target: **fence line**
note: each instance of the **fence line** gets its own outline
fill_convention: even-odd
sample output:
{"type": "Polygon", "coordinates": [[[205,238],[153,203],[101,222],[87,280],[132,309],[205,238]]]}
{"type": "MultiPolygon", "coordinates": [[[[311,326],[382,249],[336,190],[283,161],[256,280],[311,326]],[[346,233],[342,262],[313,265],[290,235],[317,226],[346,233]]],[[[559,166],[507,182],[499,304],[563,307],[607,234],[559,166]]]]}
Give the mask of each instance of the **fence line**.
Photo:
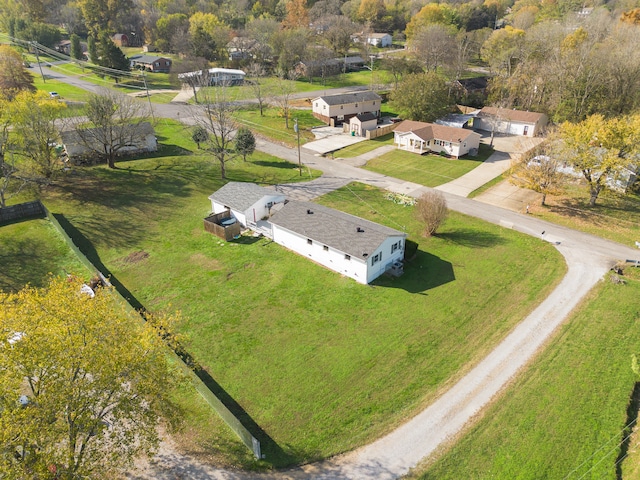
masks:
{"type": "Polygon", "coordinates": [[[36,217],[45,215],[44,206],[38,201],[33,201],[6,207],[0,209],[0,223],[8,222],[25,218],[36,217]]]}
{"type": "MultiPolygon", "coordinates": [[[[174,350],[169,348],[170,354],[180,367],[183,372],[189,377],[198,392],[210,406],[236,434],[247,447],[253,452],[254,456],[258,459],[262,458],[261,447],[260,441],[254,437],[242,423],[202,380],[197,374],[174,350]]],[[[110,282],[80,250],[64,228],[55,217],[40,201],[31,203],[38,203],[46,216],[52,224],[60,233],[68,245],[73,251],[84,265],[91,271],[95,271],[105,283],[105,285],[111,286],[110,282]]],[[[136,310],[132,304],[115,288],[113,290],[119,299],[134,310],[136,310]]],[[[142,316],[142,312],[138,312],[142,316]]]]}

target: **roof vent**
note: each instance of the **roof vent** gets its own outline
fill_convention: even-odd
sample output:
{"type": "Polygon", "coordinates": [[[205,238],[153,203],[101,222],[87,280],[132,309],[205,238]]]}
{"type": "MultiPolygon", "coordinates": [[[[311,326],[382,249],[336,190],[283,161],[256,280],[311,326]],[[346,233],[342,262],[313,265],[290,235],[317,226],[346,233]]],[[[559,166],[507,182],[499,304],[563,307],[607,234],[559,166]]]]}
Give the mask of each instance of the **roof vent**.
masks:
{"type": "Polygon", "coordinates": [[[307,209],[307,214],[312,214],[314,213],[311,209],[307,209]]]}
{"type": "Polygon", "coordinates": [[[368,257],[368,253],[364,253],[364,251],[362,255],[364,258],[368,257]]]}
{"type": "Polygon", "coordinates": [[[365,230],[360,227],[357,227],[356,230],[359,233],[363,233],[364,231],[365,230]]]}

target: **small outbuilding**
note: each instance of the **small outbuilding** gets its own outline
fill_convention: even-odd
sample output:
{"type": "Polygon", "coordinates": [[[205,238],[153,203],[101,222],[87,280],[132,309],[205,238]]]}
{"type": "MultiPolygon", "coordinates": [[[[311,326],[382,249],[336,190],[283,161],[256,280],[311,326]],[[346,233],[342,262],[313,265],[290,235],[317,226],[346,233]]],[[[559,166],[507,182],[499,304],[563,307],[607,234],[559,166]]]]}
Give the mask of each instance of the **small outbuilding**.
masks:
{"type": "Polygon", "coordinates": [[[244,182],[229,182],[214,193],[209,196],[214,214],[226,212],[230,212],[229,216],[234,218],[242,225],[246,227],[251,227],[256,225],[261,220],[269,217],[273,206],[280,203],[284,203],[285,199],[285,195],[268,188],[260,186],[254,183],[244,182]]]}
{"type": "Polygon", "coordinates": [[[377,126],[378,117],[370,112],[357,115],[351,118],[349,122],[349,128],[352,135],[357,136],[366,136],[366,132],[371,130],[375,130],[377,126]]]}
{"type": "Polygon", "coordinates": [[[541,113],[515,110],[511,109],[495,107],[483,107],[473,120],[474,129],[504,134],[517,135],[532,137],[540,135],[548,123],[548,119],[547,115],[541,113]]]}

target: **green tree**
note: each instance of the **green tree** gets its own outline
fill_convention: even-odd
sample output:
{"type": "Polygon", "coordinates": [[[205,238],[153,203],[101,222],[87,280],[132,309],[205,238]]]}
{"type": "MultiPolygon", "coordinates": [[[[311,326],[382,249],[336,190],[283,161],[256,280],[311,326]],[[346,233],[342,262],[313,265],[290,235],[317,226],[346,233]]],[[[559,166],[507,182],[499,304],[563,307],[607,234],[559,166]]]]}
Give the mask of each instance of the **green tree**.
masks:
{"type": "Polygon", "coordinates": [[[392,92],[390,99],[392,105],[404,118],[418,121],[431,122],[450,111],[451,103],[448,97],[448,87],[443,78],[434,73],[427,73],[425,74],[416,74],[406,75],[400,83],[395,91],[392,92]]]}
{"type": "Polygon", "coordinates": [[[197,124],[192,131],[192,140],[197,144],[197,148],[200,149],[202,143],[208,142],[209,136],[207,130],[201,126],[197,124]]]}
{"type": "Polygon", "coordinates": [[[588,186],[590,195],[589,205],[594,207],[601,192],[607,188],[607,183],[617,177],[623,169],[633,162],[640,152],[640,115],[607,119],[598,114],[589,117],[582,122],[576,123],[564,122],[559,129],[559,140],[556,147],[558,155],[583,174],[588,186]]]}
{"type": "Polygon", "coordinates": [[[21,173],[12,155],[7,153],[7,148],[9,144],[9,135],[11,128],[10,102],[7,99],[0,97],[0,208],[5,208],[7,199],[18,194],[23,187],[27,184],[27,180],[21,173]]]}
{"type": "Polygon", "coordinates": [[[91,34],[87,39],[87,43],[89,59],[91,62],[97,65],[98,63],[98,56],[99,58],[97,45],[95,39],[91,34]]]}
{"type": "MultiPolygon", "coordinates": [[[[107,33],[103,32],[101,35],[99,45],[98,44],[99,65],[115,70],[130,72],[130,62],[119,47],[115,44],[107,33]]],[[[118,84],[119,78],[118,74],[114,73],[112,76],[118,84]]]]}
{"type": "Polygon", "coordinates": [[[128,24],[133,6],[132,0],[78,0],[77,4],[81,11],[88,31],[95,37],[99,37],[99,33],[103,31],[118,32],[124,25],[128,24]]]}
{"type": "Polygon", "coordinates": [[[170,366],[164,345],[150,323],[144,324],[114,299],[110,289],[98,287],[94,293],[77,280],[51,279],[47,287],[42,289],[27,287],[14,294],[0,293],[0,468],[4,478],[48,478],[52,479],[113,478],[130,466],[138,455],[151,453],[158,444],[157,427],[161,416],[174,422],[176,411],[166,393],[179,379],[170,366]]]}
{"type": "Polygon", "coordinates": [[[29,170],[33,173],[33,178],[48,183],[55,178],[62,168],[59,155],[56,151],[56,143],[59,136],[56,121],[60,120],[63,111],[66,107],[65,103],[49,97],[46,92],[22,92],[15,97],[10,107],[13,126],[13,134],[22,154],[30,160],[29,170]]]}
{"type": "Polygon", "coordinates": [[[248,128],[242,127],[237,130],[235,140],[235,149],[238,154],[242,155],[244,161],[246,162],[246,157],[254,153],[256,146],[256,141],[255,137],[251,131],[248,128]]]}
{"type": "Polygon", "coordinates": [[[508,26],[503,29],[495,30],[489,38],[484,43],[481,51],[482,59],[488,63],[494,72],[504,73],[507,76],[511,76],[517,58],[524,43],[525,31],[508,26]]]}
{"type": "Polygon", "coordinates": [[[429,25],[438,24],[448,26],[453,26],[457,28],[459,25],[459,18],[454,8],[445,3],[427,3],[417,14],[413,16],[411,20],[407,25],[405,33],[409,40],[422,28],[429,25]]]}
{"type": "Polygon", "coordinates": [[[21,55],[7,45],[0,45],[0,95],[10,99],[14,97],[19,92],[24,90],[31,91],[35,91],[34,80],[30,72],[25,69],[21,55]]]}
{"type": "Polygon", "coordinates": [[[71,44],[71,57],[75,59],[83,59],[83,54],[80,37],[76,34],[72,34],[70,38],[71,44]]]}

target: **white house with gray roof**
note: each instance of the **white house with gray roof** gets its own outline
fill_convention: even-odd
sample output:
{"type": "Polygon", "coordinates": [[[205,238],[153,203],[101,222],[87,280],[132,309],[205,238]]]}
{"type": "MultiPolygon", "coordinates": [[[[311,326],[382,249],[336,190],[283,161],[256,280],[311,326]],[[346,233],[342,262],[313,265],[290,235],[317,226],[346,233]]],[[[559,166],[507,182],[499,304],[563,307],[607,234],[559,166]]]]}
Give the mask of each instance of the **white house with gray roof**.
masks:
{"type": "Polygon", "coordinates": [[[372,91],[365,91],[315,97],[312,101],[312,110],[313,116],[332,126],[334,126],[344,123],[348,123],[351,118],[360,114],[369,113],[373,114],[376,118],[380,118],[380,108],[382,99],[379,95],[372,91]]]}
{"type": "Polygon", "coordinates": [[[214,193],[209,196],[212,206],[212,210],[215,215],[229,210],[231,214],[238,222],[244,226],[253,226],[265,217],[269,217],[271,208],[276,204],[285,202],[285,195],[268,188],[262,187],[254,183],[242,182],[229,182],[214,193]]]}
{"type": "Polygon", "coordinates": [[[328,268],[353,279],[362,284],[368,284],[393,266],[403,261],[406,234],[397,230],[311,202],[289,201],[270,218],[273,241],[328,268]]]}

